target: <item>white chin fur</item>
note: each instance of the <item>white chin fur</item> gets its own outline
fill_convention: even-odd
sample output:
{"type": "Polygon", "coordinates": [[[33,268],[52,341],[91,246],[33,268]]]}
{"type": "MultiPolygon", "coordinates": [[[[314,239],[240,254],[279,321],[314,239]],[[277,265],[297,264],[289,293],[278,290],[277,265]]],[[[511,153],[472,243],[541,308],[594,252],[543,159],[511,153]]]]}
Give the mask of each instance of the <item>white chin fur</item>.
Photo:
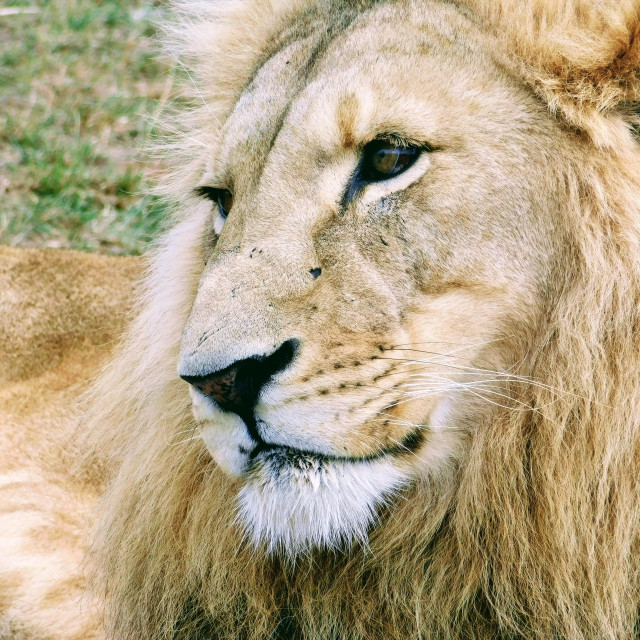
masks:
{"type": "Polygon", "coordinates": [[[357,461],[339,460],[282,449],[276,449],[259,454],[248,472],[246,482],[239,494],[239,509],[237,519],[249,539],[257,546],[264,544],[270,552],[293,556],[310,548],[332,548],[348,546],[356,540],[366,544],[368,529],[378,516],[378,508],[408,481],[408,476],[387,458],[357,461]]]}
{"type": "Polygon", "coordinates": [[[368,530],[378,516],[378,510],[395,492],[409,481],[408,473],[398,468],[391,457],[383,457],[372,460],[341,460],[284,448],[278,448],[262,452],[252,462],[249,455],[255,446],[241,418],[232,413],[222,412],[210,398],[192,388],[193,414],[200,427],[201,436],[208,450],[220,468],[232,477],[242,477],[244,484],[238,495],[238,523],[255,546],[265,545],[269,551],[292,557],[311,548],[328,548],[347,547],[355,541],[366,544],[368,530]]]}

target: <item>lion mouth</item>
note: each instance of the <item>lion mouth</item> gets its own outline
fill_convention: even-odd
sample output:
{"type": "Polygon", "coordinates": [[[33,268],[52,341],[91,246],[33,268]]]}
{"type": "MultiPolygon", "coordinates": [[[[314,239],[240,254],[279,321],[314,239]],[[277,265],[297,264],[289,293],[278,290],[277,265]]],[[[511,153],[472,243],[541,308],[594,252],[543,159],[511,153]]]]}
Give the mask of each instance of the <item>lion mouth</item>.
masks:
{"type": "Polygon", "coordinates": [[[424,431],[423,427],[417,427],[413,430],[399,443],[390,447],[383,448],[370,454],[353,456],[345,455],[332,455],[285,445],[269,443],[263,440],[257,428],[257,424],[254,424],[253,429],[248,427],[252,439],[257,442],[256,446],[250,451],[241,448],[242,453],[248,455],[249,461],[248,469],[251,470],[258,462],[268,458],[276,459],[283,464],[289,463],[294,465],[303,462],[322,464],[333,463],[353,463],[370,462],[389,457],[396,457],[415,454],[424,440],[424,431]]]}

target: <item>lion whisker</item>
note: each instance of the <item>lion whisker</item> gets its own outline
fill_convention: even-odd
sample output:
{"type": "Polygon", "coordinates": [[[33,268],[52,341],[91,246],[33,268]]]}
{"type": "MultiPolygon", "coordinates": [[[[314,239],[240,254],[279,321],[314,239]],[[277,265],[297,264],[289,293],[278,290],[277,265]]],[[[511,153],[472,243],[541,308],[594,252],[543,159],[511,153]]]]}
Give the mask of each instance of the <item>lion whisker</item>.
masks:
{"type": "MultiPolygon", "coordinates": [[[[487,375],[496,376],[508,382],[515,382],[527,384],[537,388],[543,389],[559,395],[564,395],[587,400],[585,396],[545,384],[533,378],[526,376],[493,370],[461,365],[457,365],[446,363],[435,363],[429,360],[416,361],[414,360],[407,360],[405,365],[421,365],[421,366],[433,364],[461,371],[456,375],[487,375]]],[[[436,372],[419,372],[409,374],[415,376],[425,375],[429,373],[438,373],[436,372]]]]}
{"type": "Polygon", "coordinates": [[[190,71],[186,65],[176,56],[173,57],[177,63],[184,71],[192,84],[203,104],[212,116],[219,128],[221,129],[222,125],[219,119],[211,107],[207,102],[201,92],[190,71]]]}
{"type": "Polygon", "coordinates": [[[169,438],[165,437],[165,442],[168,447],[174,447],[200,438],[200,435],[195,433],[197,429],[197,424],[192,427],[187,429],[181,430],[171,435],[169,438]],[[190,437],[184,439],[177,442],[173,439],[187,433],[191,434],[190,437]]]}
{"type": "MultiPolygon", "coordinates": [[[[497,338],[495,339],[459,346],[455,349],[443,353],[417,349],[410,347],[401,347],[393,346],[388,350],[409,351],[419,353],[424,353],[436,356],[437,357],[454,357],[454,354],[471,349],[503,341],[505,338],[497,338]]],[[[437,342],[432,343],[416,343],[419,344],[454,344],[456,343],[437,342]]]]}

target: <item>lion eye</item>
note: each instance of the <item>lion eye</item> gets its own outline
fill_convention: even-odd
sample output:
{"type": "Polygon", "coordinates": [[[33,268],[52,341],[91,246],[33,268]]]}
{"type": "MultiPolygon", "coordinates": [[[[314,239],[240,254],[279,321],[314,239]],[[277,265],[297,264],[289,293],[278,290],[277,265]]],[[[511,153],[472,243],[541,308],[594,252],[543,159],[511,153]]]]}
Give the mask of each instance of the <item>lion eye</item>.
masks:
{"type": "Polygon", "coordinates": [[[411,166],[421,153],[422,149],[416,146],[400,146],[386,140],[374,140],[364,147],[360,172],[361,179],[367,181],[380,181],[399,174],[411,166]]]}
{"type": "Polygon", "coordinates": [[[218,203],[219,212],[222,217],[226,219],[232,207],[233,203],[233,197],[230,191],[226,190],[220,190],[218,194],[217,205],[218,203]]]}
{"type": "Polygon", "coordinates": [[[224,219],[226,219],[231,209],[233,202],[233,195],[229,190],[216,188],[206,186],[203,186],[196,188],[196,194],[207,199],[208,199],[217,204],[219,214],[224,219]]]}

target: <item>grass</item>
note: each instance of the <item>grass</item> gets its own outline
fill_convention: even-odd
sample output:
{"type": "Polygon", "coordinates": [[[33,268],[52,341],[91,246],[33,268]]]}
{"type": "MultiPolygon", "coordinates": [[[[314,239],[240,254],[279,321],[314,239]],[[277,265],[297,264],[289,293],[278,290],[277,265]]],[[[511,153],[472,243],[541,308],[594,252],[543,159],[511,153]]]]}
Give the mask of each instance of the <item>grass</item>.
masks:
{"type": "Polygon", "coordinates": [[[155,23],[164,10],[163,3],[131,0],[42,0],[20,1],[0,0],[0,123],[0,244],[64,247],[112,253],[139,254],[157,232],[163,218],[164,204],[149,193],[150,176],[157,168],[140,151],[153,133],[153,118],[166,100],[172,87],[172,71],[156,60],[155,23]]]}

